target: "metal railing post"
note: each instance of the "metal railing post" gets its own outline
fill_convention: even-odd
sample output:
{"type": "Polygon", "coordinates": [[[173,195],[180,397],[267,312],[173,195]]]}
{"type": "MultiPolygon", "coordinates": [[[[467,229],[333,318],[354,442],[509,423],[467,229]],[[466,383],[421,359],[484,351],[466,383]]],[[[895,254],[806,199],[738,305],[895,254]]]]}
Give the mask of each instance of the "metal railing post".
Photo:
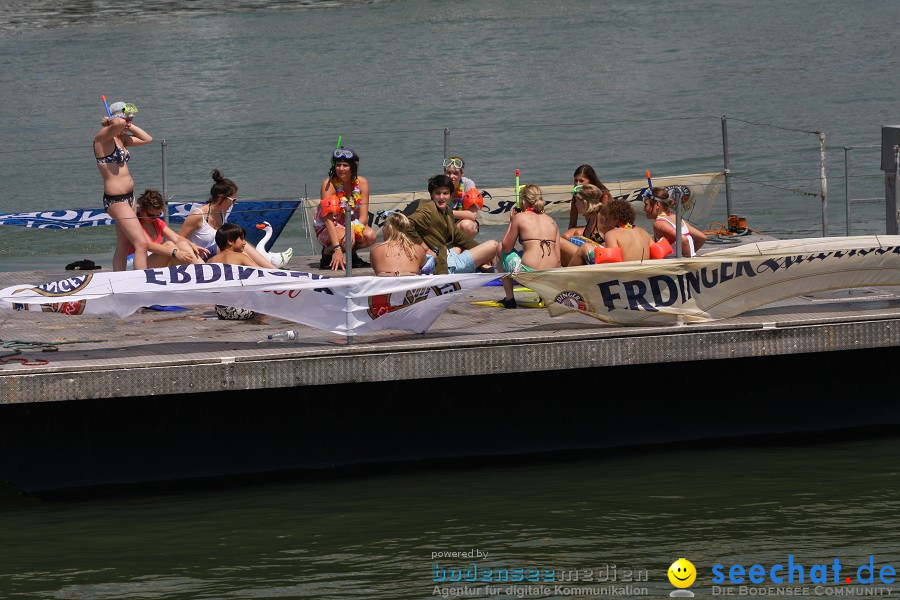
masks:
{"type": "Polygon", "coordinates": [[[352,225],[352,210],[349,203],[345,206],[345,242],[346,248],[345,257],[346,277],[352,277],[352,261],[353,243],[354,235],[352,225]]]}
{"type": "Polygon", "coordinates": [[[900,231],[900,145],[895,145],[893,149],[894,151],[895,170],[894,175],[894,200],[895,212],[894,216],[897,231],[900,231]]]}
{"type": "Polygon", "coordinates": [[[443,147],[443,158],[445,159],[449,157],[449,145],[450,129],[445,127],[444,129],[443,142],[444,146],[443,147]]]}
{"type": "Polygon", "coordinates": [[[828,237],[827,199],[827,188],[826,165],[826,147],[825,143],[826,137],[824,132],[818,132],[820,148],[820,196],[822,204],[822,217],[823,237],[828,237]]]}
{"type": "Polygon", "coordinates": [[[682,241],[683,241],[682,228],[683,209],[682,204],[683,193],[677,186],[672,190],[673,200],[675,201],[676,209],[675,230],[676,228],[676,242],[675,255],[677,259],[683,258],[682,241]]]}
{"type": "MultiPolygon", "coordinates": [[[[167,141],[163,138],[161,141],[161,158],[162,194],[167,203],[169,199],[168,190],[167,141]]],[[[167,207],[164,217],[165,224],[169,224],[169,212],[167,207]]]]}
{"type": "Polygon", "coordinates": [[[845,146],[844,149],[845,183],[845,201],[846,205],[845,209],[846,221],[846,235],[851,237],[851,218],[850,195],[849,163],[849,147],[845,146]]]}
{"type": "Polygon", "coordinates": [[[731,216],[732,212],[732,199],[731,180],[730,163],[728,139],[727,120],[727,115],[722,115],[721,120],[723,147],[724,169],[726,189],[726,217],[731,216]]]}

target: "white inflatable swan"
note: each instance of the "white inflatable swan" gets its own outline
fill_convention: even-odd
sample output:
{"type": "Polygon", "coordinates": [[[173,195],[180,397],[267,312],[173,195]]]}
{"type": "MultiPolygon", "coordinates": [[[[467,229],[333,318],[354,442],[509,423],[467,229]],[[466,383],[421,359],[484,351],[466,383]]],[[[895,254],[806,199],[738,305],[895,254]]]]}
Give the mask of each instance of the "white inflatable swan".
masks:
{"type": "Polygon", "coordinates": [[[264,237],[260,240],[256,246],[257,251],[277,268],[283,268],[287,266],[293,255],[293,251],[291,247],[285,251],[278,253],[268,252],[267,245],[273,233],[270,223],[264,221],[256,226],[257,228],[265,231],[264,237]]]}

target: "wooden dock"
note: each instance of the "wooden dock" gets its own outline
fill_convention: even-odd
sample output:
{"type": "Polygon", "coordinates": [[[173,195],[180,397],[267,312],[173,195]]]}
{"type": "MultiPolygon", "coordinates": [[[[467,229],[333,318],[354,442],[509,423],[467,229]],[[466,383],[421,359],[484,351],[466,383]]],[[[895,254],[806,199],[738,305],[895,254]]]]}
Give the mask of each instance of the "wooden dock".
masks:
{"type": "MultiPolygon", "coordinates": [[[[900,288],[866,288],[801,296],[714,323],[659,327],[616,327],[577,313],[551,319],[544,309],[508,309],[473,306],[470,301],[500,299],[503,288],[483,286],[452,305],[425,335],[394,332],[356,336],[351,344],[333,334],[267,316],[260,322],[218,321],[211,305],[172,313],[146,309],[126,319],[29,312],[0,312],[0,340],[30,342],[0,364],[0,449],[4,456],[0,479],[31,492],[359,464],[593,448],[706,438],[900,423],[900,407],[894,406],[892,376],[900,355],[900,288]],[[263,342],[267,335],[290,329],[299,331],[297,342],[263,342]]],[[[0,288],[20,283],[38,284],[71,276],[72,271],[0,272],[0,288]]],[[[318,257],[295,257],[290,268],[317,272],[318,257]]]]}

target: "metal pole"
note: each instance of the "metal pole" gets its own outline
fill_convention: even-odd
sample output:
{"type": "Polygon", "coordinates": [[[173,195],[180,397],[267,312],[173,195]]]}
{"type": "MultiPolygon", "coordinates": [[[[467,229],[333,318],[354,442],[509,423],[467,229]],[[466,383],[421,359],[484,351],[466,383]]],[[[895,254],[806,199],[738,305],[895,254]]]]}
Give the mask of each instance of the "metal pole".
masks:
{"type": "Polygon", "coordinates": [[[845,185],[845,201],[846,205],[845,209],[846,217],[846,235],[851,237],[851,218],[850,195],[849,163],[849,147],[844,146],[845,185]]]}
{"type": "Polygon", "coordinates": [[[345,206],[345,247],[346,245],[345,257],[346,277],[352,277],[352,262],[353,240],[354,236],[352,226],[352,212],[349,203],[345,206]]]}
{"type": "Polygon", "coordinates": [[[894,151],[895,168],[894,189],[895,213],[896,230],[900,232],[900,204],[900,145],[895,145],[893,149],[894,151]]]}
{"type": "Polygon", "coordinates": [[[820,147],[820,195],[822,203],[822,215],[823,237],[828,237],[827,200],[827,185],[826,168],[825,133],[820,131],[818,135],[820,147]]]}
{"type": "Polygon", "coordinates": [[[728,140],[727,121],[727,116],[723,115],[721,119],[723,146],[724,168],[726,191],[726,205],[727,217],[732,215],[732,201],[731,178],[728,140]]]}
{"type": "MultiPolygon", "coordinates": [[[[162,179],[162,194],[167,203],[169,199],[168,191],[167,144],[167,140],[163,139],[161,141],[161,151],[162,155],[161,159],[162,179]]],[[[169,213],[168,208],[165,212],[164,219],[165,223],[169,224],[169,213]]]]}
{"type": "Polygon", "coordinates": [[[671,191],[676,205],[676,218],[675,222],[676,236],[676,258],[678,259],[683,258],[682,245],[682,214],[683,210],[682,205],[682,201],[683,195],[681,190],[676,187],[671,191]]]}
{"type": "Polygon", "coordinates": [[[444,144],[443,151],[443,155],[444,159],[449,158],[449,146],[450,128],[444,128],[444,138],[443,140],[444,144]]]}

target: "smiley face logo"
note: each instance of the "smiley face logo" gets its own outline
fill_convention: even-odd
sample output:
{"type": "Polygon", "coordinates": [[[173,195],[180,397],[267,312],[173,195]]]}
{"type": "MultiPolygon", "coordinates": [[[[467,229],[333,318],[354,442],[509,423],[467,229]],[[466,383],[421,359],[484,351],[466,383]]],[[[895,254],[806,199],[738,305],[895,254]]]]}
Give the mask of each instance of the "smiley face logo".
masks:
{"type": "Polygon", "coordinates": [[[685,558],[678,558],[669,568],[667,573],[670,583],[677,588],[686,588],[692,585],[696,578],[697,573],[693,564],[685,558]]]}

